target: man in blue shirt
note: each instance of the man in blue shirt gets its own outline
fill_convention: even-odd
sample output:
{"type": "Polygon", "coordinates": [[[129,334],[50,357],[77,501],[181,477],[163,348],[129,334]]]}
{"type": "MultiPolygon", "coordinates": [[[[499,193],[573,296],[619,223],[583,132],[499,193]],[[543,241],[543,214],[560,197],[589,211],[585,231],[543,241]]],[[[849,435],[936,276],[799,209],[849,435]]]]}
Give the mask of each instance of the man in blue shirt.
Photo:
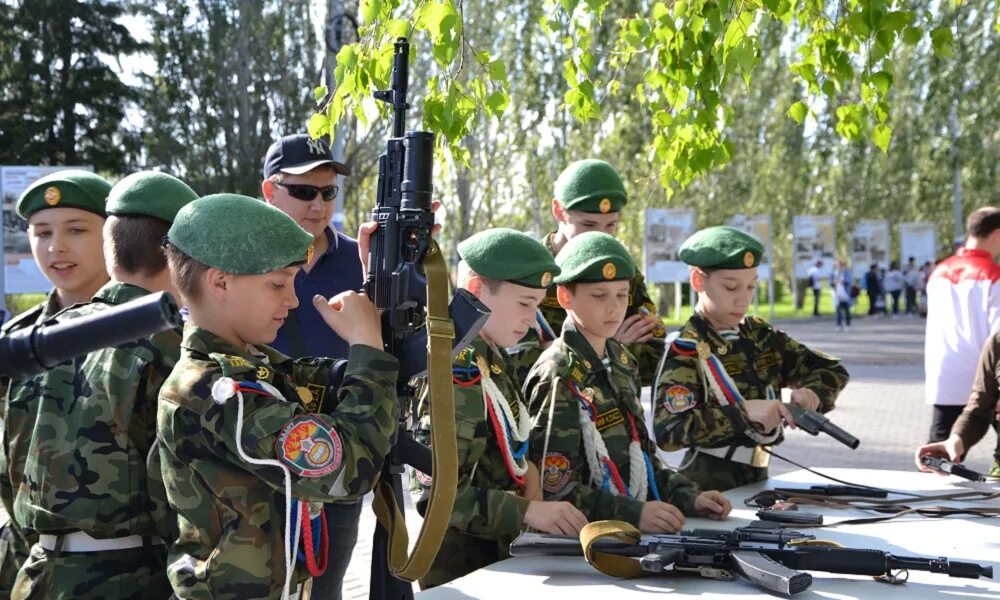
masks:
{"type": "MultiPolygon", "coordinates": [[[[306,134],[283,136],[270,147],[265,158],[261,188],[265,200],[290,216],[314,238],[314,253],[294,278],[295,291],[300,303],[298,308],[290,312],[271,346],[292,357],[319,356],[347,359],[349,346],[325,324],[310,300],[317,293],[329,298],[343,291],[361,289],[363,278],[357,241],[332,229],[330,225],[338,190],[337,177],[350,175],[349,167],[335,160],[328,144],[322,139],[313,140],[306,134]]],[[[328,566],[324,574],[313,581],[313,597],[339,600],[344,576],[356,542],[362,502],[326,504],[326,518],[330,541],[328,566]]]]}

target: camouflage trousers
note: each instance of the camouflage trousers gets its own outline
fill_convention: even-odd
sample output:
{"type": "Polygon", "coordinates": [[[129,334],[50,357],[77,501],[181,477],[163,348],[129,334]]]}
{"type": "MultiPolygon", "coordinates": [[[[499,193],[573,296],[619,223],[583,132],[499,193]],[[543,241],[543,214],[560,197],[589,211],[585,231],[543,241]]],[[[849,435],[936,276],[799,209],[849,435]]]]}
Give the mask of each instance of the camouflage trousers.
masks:
{"type": "Polygon", "coordinates": [[[3,518],[7,519],[5,523],[0,523],[0,600],[8,600],[16,575],[28,556],[30,545],[24,538],[20,529],[12,525],[7,516],[3,514],[3,518]]]}
{"type": "Polygon", "coordinates": [[[104,552],[60,552],[46,550],[36,543],[31,549],[29,556],[17,576],[11,595],[12,600],[127,600],[164,599],[170,597],[172,592],[166,574],[166,545],[156,545],[104,552]]]}
{"type": "Polygon", "coordinates": [[[691,449],[686,453],[682,463],[686,466],[679,472],[694,482],[703,490],[715,490],[722,491],[765,480],[768,476],[768,468],[756,467],[700,453],[691,461],[691,449]]]}

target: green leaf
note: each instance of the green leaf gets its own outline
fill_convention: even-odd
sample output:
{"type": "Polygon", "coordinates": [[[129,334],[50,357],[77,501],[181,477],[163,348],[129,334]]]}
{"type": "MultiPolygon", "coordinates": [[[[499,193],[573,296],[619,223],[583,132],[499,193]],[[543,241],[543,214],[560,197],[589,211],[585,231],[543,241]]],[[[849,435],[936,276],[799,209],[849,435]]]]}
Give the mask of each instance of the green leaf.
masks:
{"type": "Polygon", "coordinates": [[[801,101],[798,101],[791,105],[788,110],[788,115],[801,126],[808,114],[808,108],[806,104],[801,101]]]}
{"type": "Polygon", "coordinates": [[[750,10],[741,12],[738,17],[730,22],[727,28],[723,44],[723,48],[728,51],[737,45],[745,38],[750,27],[753,21],[754,15],[750,10]]]}
{"type": "Polygon", "coordinates": [[[312,138],[317,138],[329,134],[331,130],[329,117],[323,113],[313,113],[310,117],[307,126],[307,131],[312,138]]]}
{"type": "Polygon", "coordinates": [[[889,116],[889,105],[884,102],[876,102],[872,110],[873,114],[880,123],[884,123],[888,120],[889,116]]]}
{"type": "Polygon", "coordinates": [[[371,24],[376,21],[383,7],[383,0],[361,0],[359,10],[364,23],[371,24]]]}
{"type": "Polygon", "coordinates": [[[881,23],[883,28],[898,32],[911,24],[914,19],[914,13],[907,11],[892,11],[885,15],[881,23]]]}
{"type": "Polygon", "coordinates": [[[910,26],[903,30],[902,37],[904,42],[909,45],[916,45],[921,39],[923,35],[923,28],[916,26],[910,26]]]}
{"type": "Polygon", "coordinates": [[[501,119],[509,104],[509,95],[501,91],[495,91],[486,99],[485,106],[492,116],[496,117],[498,121],[501,119]]]}
{"type": "Polygon", "coordinates": [[[313,92],[315,104],[321,104],[325,99],[328,93],[328,89],[325,84],[321,84],[315,88],[313,92]]]}
{"type": "Polygon", "coordinates": [[[887,95],[889,88],[893,81],[892,75],[883,71],[879,71],[871,75],[870,80],[873,86],[878,90],[879,94],[883,97],[887,95]]]}
{"type": "Polygon", "coordinates": [[[873,131],[873,142],[886,154],[892,135],[892,129],[890,126],[883,124],[878,124],[873,131]]]}
{"type": "Polygon", "coordinates": [[[951,29],[946,26],[941,26],[934,28],[931,32],[931,40],[935,56],[942,58],[949,58],[952,54],[954,41],[951,29]]]}
{"type": "Polygon", "coordinates": [[[496,82],[507,82],[507,72],[505,64],[502,59],[497,59],[490,62],[488,66],[488,71],[490,79],[496,82]]]}
{"type": "Polygon", "coordinates": [[[571,16],[575,10],[580,0],[561,0],[561,4],[563,8],[567,15],[571,16]]]}

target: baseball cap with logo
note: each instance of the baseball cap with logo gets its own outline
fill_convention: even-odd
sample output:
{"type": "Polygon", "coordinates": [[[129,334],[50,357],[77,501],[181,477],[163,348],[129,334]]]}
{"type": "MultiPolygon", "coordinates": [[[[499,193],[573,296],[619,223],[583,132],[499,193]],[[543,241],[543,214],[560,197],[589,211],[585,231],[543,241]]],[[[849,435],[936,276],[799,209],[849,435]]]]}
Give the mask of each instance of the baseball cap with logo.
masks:
{"type": "Polygon", "coordinates": [[[296,134],[283,137],[271,145],[267,152],[264,163],[263,174],[265,179],[278,172],[296,175],[303,174],[321,165],[330,164],[339,175],[351,175],[350,169],[344,164],[335,160],[328,144],[324,138],[312,139],[308,134],[296,134]]]}

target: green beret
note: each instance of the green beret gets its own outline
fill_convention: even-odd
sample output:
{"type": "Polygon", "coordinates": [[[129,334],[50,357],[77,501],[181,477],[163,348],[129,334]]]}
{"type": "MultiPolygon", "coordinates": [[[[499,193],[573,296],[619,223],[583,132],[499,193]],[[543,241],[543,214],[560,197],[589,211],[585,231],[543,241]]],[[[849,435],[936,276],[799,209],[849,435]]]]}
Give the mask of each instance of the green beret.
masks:
{"type": "Polygon", "coordinates": [[[742,230],[727,226],[717,226],[698,231],[685,241],[679,251],[679,259],[688,265],[705,268],[726,269],[745,269],[759,266],[763,251],[763,246],[756,238],[742,230]]]}
{"type": "Polygon", "coordinates": [[[137,215],[152,216],[171,224],[179,209],[199,196],[184,182],[166,173],[151,171],[143,171],[129,175],[117,183],[112,189],[108,197],[106,211],[112,215],[137,215]]]}
{"type": "Polygon", "coordinates": [[[89,171],[71,169],[54,172],[33,182],[22,194],[16,204],[16,211],[23,219],[27,219],[36,212],[46,209],[67,207],[85,210],[104,217],[106,200],[112,185],[105,179],[89,171]]]}
{"type": "Polygon", "coordinates": [[[558,199],[563,208],[585,212],[606,214],[619,211],[627,202],[626,192],[621,177],[610,164],[602,160],[588,159],[572,163],[561,173],[555,184],[554,197],[558,199]]]}
{"type": "Polygon", "coordinates": [[[283,212],[262,201],[235,194],[214,194],[192,201],[178,211],[167,234],[168,243],[189,256],[207,265],[229,273],[248,275],[270,273],[295,264],[305,262],[312,250],[313,237],[283,212]]]}
{"type": "Polygon", "coordinates": [[[628,251],[617,239],[605,233],[597,232],[586,232],[573,237],[564,245],[555,259],[562,272],[554,281],[559,284],[582,282],[599,282],[631,279],[636,273],[635,263],[628,251]]]}
{"type": "Polygon", "coordinates": [[[488,278],[511,282],[528,287],[538,289],[547,288],[555,275],[559,274],[560,270],[550,252],[542,243],[521,232],[506,228],[494,228],[477,233],[460,243],[457,248],[459,255],[475,273],[488,278]]]}

